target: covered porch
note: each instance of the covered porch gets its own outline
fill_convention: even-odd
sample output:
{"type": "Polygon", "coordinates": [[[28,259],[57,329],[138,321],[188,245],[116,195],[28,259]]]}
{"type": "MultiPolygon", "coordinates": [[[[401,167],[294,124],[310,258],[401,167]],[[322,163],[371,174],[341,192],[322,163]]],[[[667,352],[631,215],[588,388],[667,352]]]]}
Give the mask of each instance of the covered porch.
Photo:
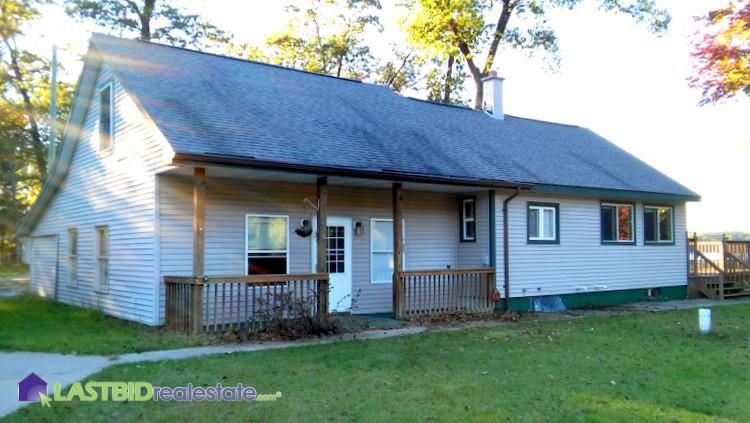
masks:
{"type": "MultiPolygon", "coordinates": [[[[180,272],[170,272],[170,264],[162,265],[164,321],[169,328],[194,332],[215,331],[261,324],[271,316],[293,316],[300,312],[322,316],[332,312],[371,313],[387,312],[400,319],[449,312],[490,312],[498,299],[496,269],[495,190],[501,187],[483,185],[480,181],[434,180],[415,175],[397,178],[330,175],[301,171],[286,171],[188,163],[160,176],[161,199],[183,200],[189,195],[192,251],[191,269],[182,267],[180,272]]],[[[182,212],[174,205],[162,203],[161,233],[172,230],[170,225],[184,224],[186,216],[179,220],[168,214],[182,212]]]]}

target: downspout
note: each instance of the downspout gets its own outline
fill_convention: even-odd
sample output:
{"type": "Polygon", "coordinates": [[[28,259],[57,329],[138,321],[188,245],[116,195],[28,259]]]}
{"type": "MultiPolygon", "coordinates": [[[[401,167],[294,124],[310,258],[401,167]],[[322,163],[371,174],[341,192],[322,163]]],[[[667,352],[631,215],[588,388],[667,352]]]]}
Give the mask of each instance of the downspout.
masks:
{"type": "Polygon", "coordinates": [[[503,216],[503,251],[504,263],[503,261],[504,269],[504,309],[506,312],[510,311],[510,299],[509,295],[510,291],[509,270],[509,245],[508,214],[508,205],[512,200],[518,196],[520,192],[520,188],[516,188],[515,192],[504,200],[502,208],[503,216]]]}

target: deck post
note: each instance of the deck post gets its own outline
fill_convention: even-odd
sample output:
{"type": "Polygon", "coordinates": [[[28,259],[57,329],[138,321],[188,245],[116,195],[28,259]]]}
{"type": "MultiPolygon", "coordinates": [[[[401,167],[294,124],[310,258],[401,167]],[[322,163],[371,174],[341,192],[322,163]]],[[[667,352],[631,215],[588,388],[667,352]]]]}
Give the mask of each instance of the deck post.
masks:
{"type": "MultiPolygon", "coordinates": [[[[327,273],[327,193],[327,177],[319,177],[317,180],[317,223],[316,246],[316,273],[327,273]]],[[[318,311],[319,315],[324,316],[328,313],[328,281],[318,281],[318,311]]]]}
{"type": "Polygon", "coordinates": [[[393,252],[394,266],[392,284],[393,312],[395,317],[400,317],[402,313],[400,305],[401,281],[400,274],[403,270],[403,214],[402,205],[403,195],[401,183],[393,183],[392,190],[393,238],[393,252]]]}
{"type": "Polygon", "coordinates": [[[205,236],[204,232],[205,218],[205,201],[206,173],[205,168],[198,167],[194,169],[193,188],[193,274],[194,280],[191,286],[191,309],[190,320],[191,322],[190,329],[192,333],[196,334],[200,332],[202,328],[203,318],[203,284],[202,280],[205,275],[204,262],[205,253],[204,248],[204,244],[205,236]]]}

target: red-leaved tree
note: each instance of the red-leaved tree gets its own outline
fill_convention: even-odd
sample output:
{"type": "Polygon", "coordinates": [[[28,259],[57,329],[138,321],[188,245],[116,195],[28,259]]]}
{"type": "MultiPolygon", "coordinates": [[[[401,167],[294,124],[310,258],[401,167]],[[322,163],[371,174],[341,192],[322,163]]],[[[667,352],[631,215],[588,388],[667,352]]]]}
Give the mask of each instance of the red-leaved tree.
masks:
{"type": "Polygon", "coordinates": [[[705,25],[696,35],[693,48],[692,56],[694,60],[694,74],[688,79],[691,86],[702,90],[702,97],[699,104],[715,103],[733,96],[742,92],[750,96],[750,0],[731,1],[727,7],[711,11],[705,16],[696,19],[705,25]]]}

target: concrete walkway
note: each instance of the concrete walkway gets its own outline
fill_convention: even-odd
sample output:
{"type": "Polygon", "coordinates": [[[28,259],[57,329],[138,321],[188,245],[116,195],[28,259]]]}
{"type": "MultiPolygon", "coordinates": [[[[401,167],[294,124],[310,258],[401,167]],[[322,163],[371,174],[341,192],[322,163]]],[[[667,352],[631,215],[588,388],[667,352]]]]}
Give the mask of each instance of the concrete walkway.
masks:
{"type": "MultiPolygon", "coordinates": [[[[483,327],[504,324],[499,321],[461,323],[453,326],[431,327],[415,326],[396,329],[372,330],[353,334],[310,340],[287,342],[273,342],[253,344],[232,344],[126,354],[115,356],[85,356],[30,352],[18,352],[0,353],[0,418],[28,404],[17,401],[17,383],[32,371],[50,383],[60,383],[66,386],[112,365],[130,363],[165,360],[176,360],[209,355],[262,351],[276,349],[328,344],[356,340],[381,339],[438,330],[455,330],[481,326],[483,327]]],[[[750,300],[715,301],[711,300],[684,300],[678,301],[637,303],[610,309],[590,310],[581,310],[573,315],[559,315],[564,318],[573,318],[637,312],[654,312],[722,306],[750,303],[750,300]]],[[[538,316],[543,319],[543,315],[538,316]]]]}
{"type": "Polygon", "coordinates": [[[233,344],[125,354],[117,356],[88,356],[30,352],[14,352],[0,353],[0,418],[18,409],[30,404],[38,406],[38,404],[17,401],[17,383],[32,371],[51,384],[47,387],[51,393],[52,383],[59,383],[65,386],[85,378],[107,367],[118,364],[165,360],[176,360],[202,356],[243,352],[253,352],[277,349],[327,344],[357,340],[380,339],[420,333],[428,330],[422,326],[396,329],[367,331],[359,333],[312,340],[285,342],[271,342],[259,344],[233,344]]]}

